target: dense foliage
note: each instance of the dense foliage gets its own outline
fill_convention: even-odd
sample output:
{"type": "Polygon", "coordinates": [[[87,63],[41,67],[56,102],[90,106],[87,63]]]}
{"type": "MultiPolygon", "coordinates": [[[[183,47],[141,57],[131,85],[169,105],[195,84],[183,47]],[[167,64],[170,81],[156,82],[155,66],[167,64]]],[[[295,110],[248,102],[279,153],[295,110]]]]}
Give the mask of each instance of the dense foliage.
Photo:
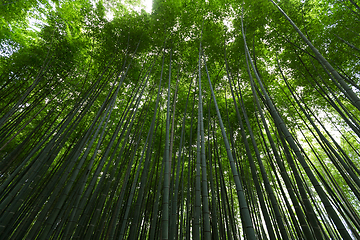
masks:
{"type": "Polygon", "coordinates": [[[163,0],[154,1],[151,14],[139,9],[140,1],[21,1],[8,0],[0,5],[0,235],[2,239],[273,239],[360,239],[360,86],[360,8],[354,0],[221,1],[163,0]]]}

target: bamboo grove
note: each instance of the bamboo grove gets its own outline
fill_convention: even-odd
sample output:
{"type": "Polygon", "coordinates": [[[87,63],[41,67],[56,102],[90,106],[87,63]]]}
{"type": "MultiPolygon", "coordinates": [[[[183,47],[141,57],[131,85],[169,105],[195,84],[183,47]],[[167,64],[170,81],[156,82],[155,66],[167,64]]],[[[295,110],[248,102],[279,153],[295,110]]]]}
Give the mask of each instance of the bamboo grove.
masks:
{"type": "Polygon", "coordinates": [[[319,0],[194,1],[154,1],[152,13],[136,12],[131,5],[133,1],[111,1],[99,2],[59,0],[51,3],[44,1],[7,1],[1,6],[2,18],[0,39],[3,52],[0,59],[0,239],[360,239],[360,86],[360,7],[355,1],[319,0]],[[26,14],[43,20],[38,32],[26,28],[26,14]],[[20,8],[27,9],[28,13],[16,14],[20,8]],[[114,18],[106,17],[110,10],[114,18]]]}

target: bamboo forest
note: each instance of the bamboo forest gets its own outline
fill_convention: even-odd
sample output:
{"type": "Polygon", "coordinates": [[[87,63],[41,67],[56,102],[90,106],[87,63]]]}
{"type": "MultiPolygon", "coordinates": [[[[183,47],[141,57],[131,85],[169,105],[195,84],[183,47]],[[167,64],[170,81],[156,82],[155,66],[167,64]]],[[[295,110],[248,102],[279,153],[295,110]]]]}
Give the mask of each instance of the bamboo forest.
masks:
{"type": "Polygon", "coordinates": [[[0,239],[66,239],[153,239],[175,240],[242,239],[360,239],[360,1],[350,0],[154,0],[150,8],[142,0],[1,0],[0,5],[0,239]]]}

